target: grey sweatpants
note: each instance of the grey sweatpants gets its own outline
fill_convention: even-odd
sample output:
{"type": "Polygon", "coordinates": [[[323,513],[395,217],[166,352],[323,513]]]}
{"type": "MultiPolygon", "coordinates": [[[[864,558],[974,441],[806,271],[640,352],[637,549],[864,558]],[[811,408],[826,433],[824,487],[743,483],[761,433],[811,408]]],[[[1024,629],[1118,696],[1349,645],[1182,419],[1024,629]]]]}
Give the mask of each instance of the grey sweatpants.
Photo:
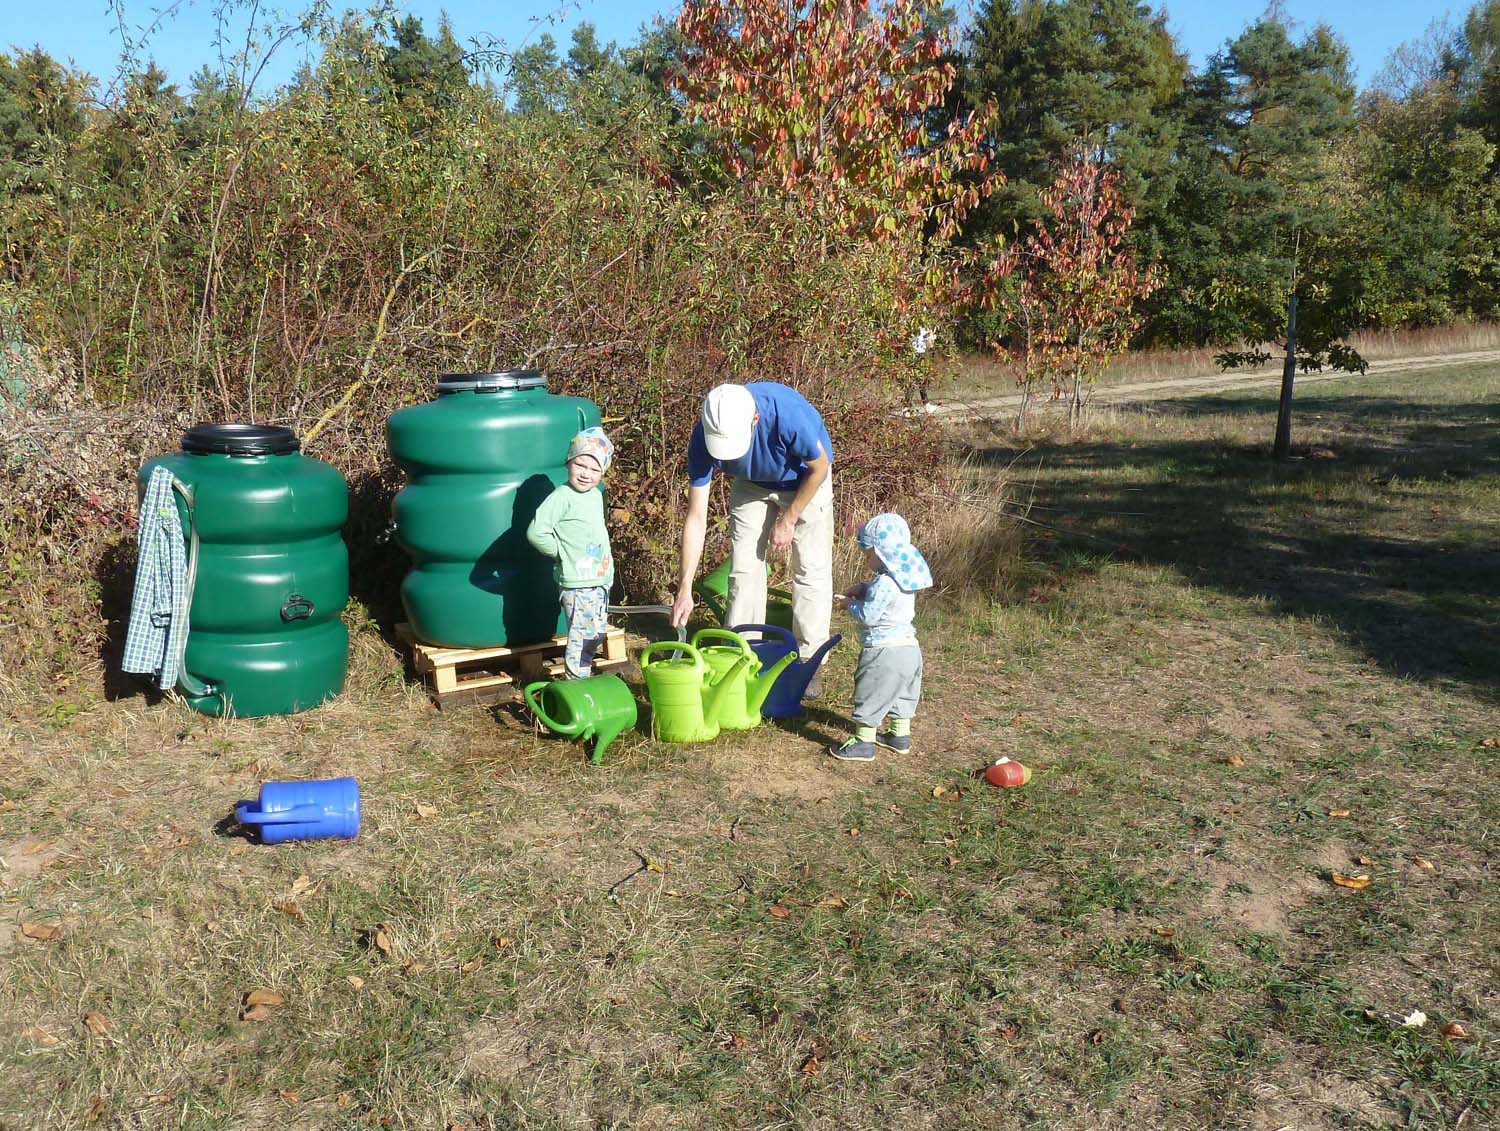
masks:
{"type": "Polygon", "coordinates": [[[853,717],[856,724],[863,726],[878,726],[887,714],[896,718],[909,719],[914,717],[920,700],[923,669],[923,658],[919,644],[863,648],[856,671],[853,704],[853,717]]]}

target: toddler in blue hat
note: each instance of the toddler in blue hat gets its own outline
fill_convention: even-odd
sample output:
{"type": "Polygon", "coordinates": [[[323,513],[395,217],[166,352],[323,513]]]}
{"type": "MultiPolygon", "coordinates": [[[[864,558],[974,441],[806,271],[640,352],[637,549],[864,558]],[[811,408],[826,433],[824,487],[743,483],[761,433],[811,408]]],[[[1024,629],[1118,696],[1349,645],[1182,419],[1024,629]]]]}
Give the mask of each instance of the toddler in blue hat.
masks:
{"type": "Polygon", "coordinates": [[[912,543],[908,524],[899,514],[885,513],[873,517],[858,530],[857,539],[875,576],[870,581],[853,586],[835,600],[858,625],[861,647],[855,682],[853,719],[856,726],[855,734],[829,752],[838,760],[866,762],[875,760],[878,745],[901,753],[911,750],[910,725],[920,700],[924,660],[914,628],[915,594],[934,583],[926,560],[912,543]],[[891,721],[887,730],[876,730],[888,715],[891,721]]]}

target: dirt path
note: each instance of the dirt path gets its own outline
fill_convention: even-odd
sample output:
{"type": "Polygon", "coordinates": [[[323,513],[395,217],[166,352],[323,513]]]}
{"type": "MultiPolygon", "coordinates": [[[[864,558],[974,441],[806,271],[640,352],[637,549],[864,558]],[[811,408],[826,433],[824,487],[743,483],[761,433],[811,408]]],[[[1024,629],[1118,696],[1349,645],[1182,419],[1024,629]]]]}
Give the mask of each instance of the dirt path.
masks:
{"type": "MultiPolygon", "coordinates": [[[[1114,405],[1233,390],[1280,386],[1280,369],[1241,374],[1216,373],[1154,381],[1129,383],[1096,387],[1089,401],[1091,405],[1114,405]]],[[[1381,360],[1370,364],[1367,376],[1411,372],[1463,363],[1500,362],[1500,349],[1381,360]]],[[[970,401],[953,400],[929,405],[928,415],[951,418],[980,418],[1019,408],[1022,399],[1019,393],[970,401]]],[[[1361,375],[1337,371],[1298,374],[1296,381],[1298,388],[1313,383],[1354,378],[1361,375]]],[[[1065,408],[1064,401],[1040,401],[1034,405],[1034,410],[1045,411],[1065,408]]]]}

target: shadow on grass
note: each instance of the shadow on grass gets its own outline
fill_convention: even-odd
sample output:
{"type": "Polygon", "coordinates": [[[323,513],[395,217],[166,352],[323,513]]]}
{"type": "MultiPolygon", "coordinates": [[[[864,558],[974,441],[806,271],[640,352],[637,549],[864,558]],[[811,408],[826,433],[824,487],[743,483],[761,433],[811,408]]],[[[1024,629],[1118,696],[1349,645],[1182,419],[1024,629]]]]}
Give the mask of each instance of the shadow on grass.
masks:
{"type": "MultiPolygon", "coordinates": [[[[1297,406],[1297,421],[1345,434],[1311,457],[1279,464],[1269,458],[1267,447],[1196,438],[1049,444],[1028,453],[1027,462],[1039,456],[1045,473],[1038,483],[1039,518],[1057,531],[1041,550],[1063,576],[1089,571],[1105,553],[1177,569],[1192,583],[1239,596],[1266,599],[1283,613],[1324,618],[1382,667],[1401,676],[1454,679],[1491,698],[1500,694],[1500,557],[1489,516],[1477,513],[1473,480],[1486,480],[1500,492],[1500,409],[1488,404],[1425,405],[1368,397],[1305,397],[1297,406]]],[[[1240,396],[1172,401],[1162,414],[1274,413],[1275,399],[1240,396]]],[[[975,460],[1005,466],[1015,460],[1015,450],[999,446],[974,452],[975,460]]]]}

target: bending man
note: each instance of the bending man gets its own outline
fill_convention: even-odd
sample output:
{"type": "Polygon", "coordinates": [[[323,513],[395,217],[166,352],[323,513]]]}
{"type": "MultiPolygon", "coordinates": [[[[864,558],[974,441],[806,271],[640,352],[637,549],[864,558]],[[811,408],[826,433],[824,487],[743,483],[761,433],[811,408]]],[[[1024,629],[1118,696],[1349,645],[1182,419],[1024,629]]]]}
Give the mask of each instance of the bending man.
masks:
{"type": "MultiPolygon", "coordinates": [[[[790,551],[794,633],[802,658],[810,656],[829,637],[832,603],[832,543],[833,539],[832,444],[821,416],[799,392],[776,382],[758,382],[745,385],[721,384],[708,393],[690,440],[687,465],[691,485],[682,538],[679,581],[672,613],[673,626],[685,626],[693,606],[692,586],[699,566],[706,532],[710,484],[715,470],[732,477],[730,497],[731,569],[728,588],[727,625],[766,622],[767,556],[790,551]]],[[[818,677],[809,693],[816,694],[818,677]]]]}

